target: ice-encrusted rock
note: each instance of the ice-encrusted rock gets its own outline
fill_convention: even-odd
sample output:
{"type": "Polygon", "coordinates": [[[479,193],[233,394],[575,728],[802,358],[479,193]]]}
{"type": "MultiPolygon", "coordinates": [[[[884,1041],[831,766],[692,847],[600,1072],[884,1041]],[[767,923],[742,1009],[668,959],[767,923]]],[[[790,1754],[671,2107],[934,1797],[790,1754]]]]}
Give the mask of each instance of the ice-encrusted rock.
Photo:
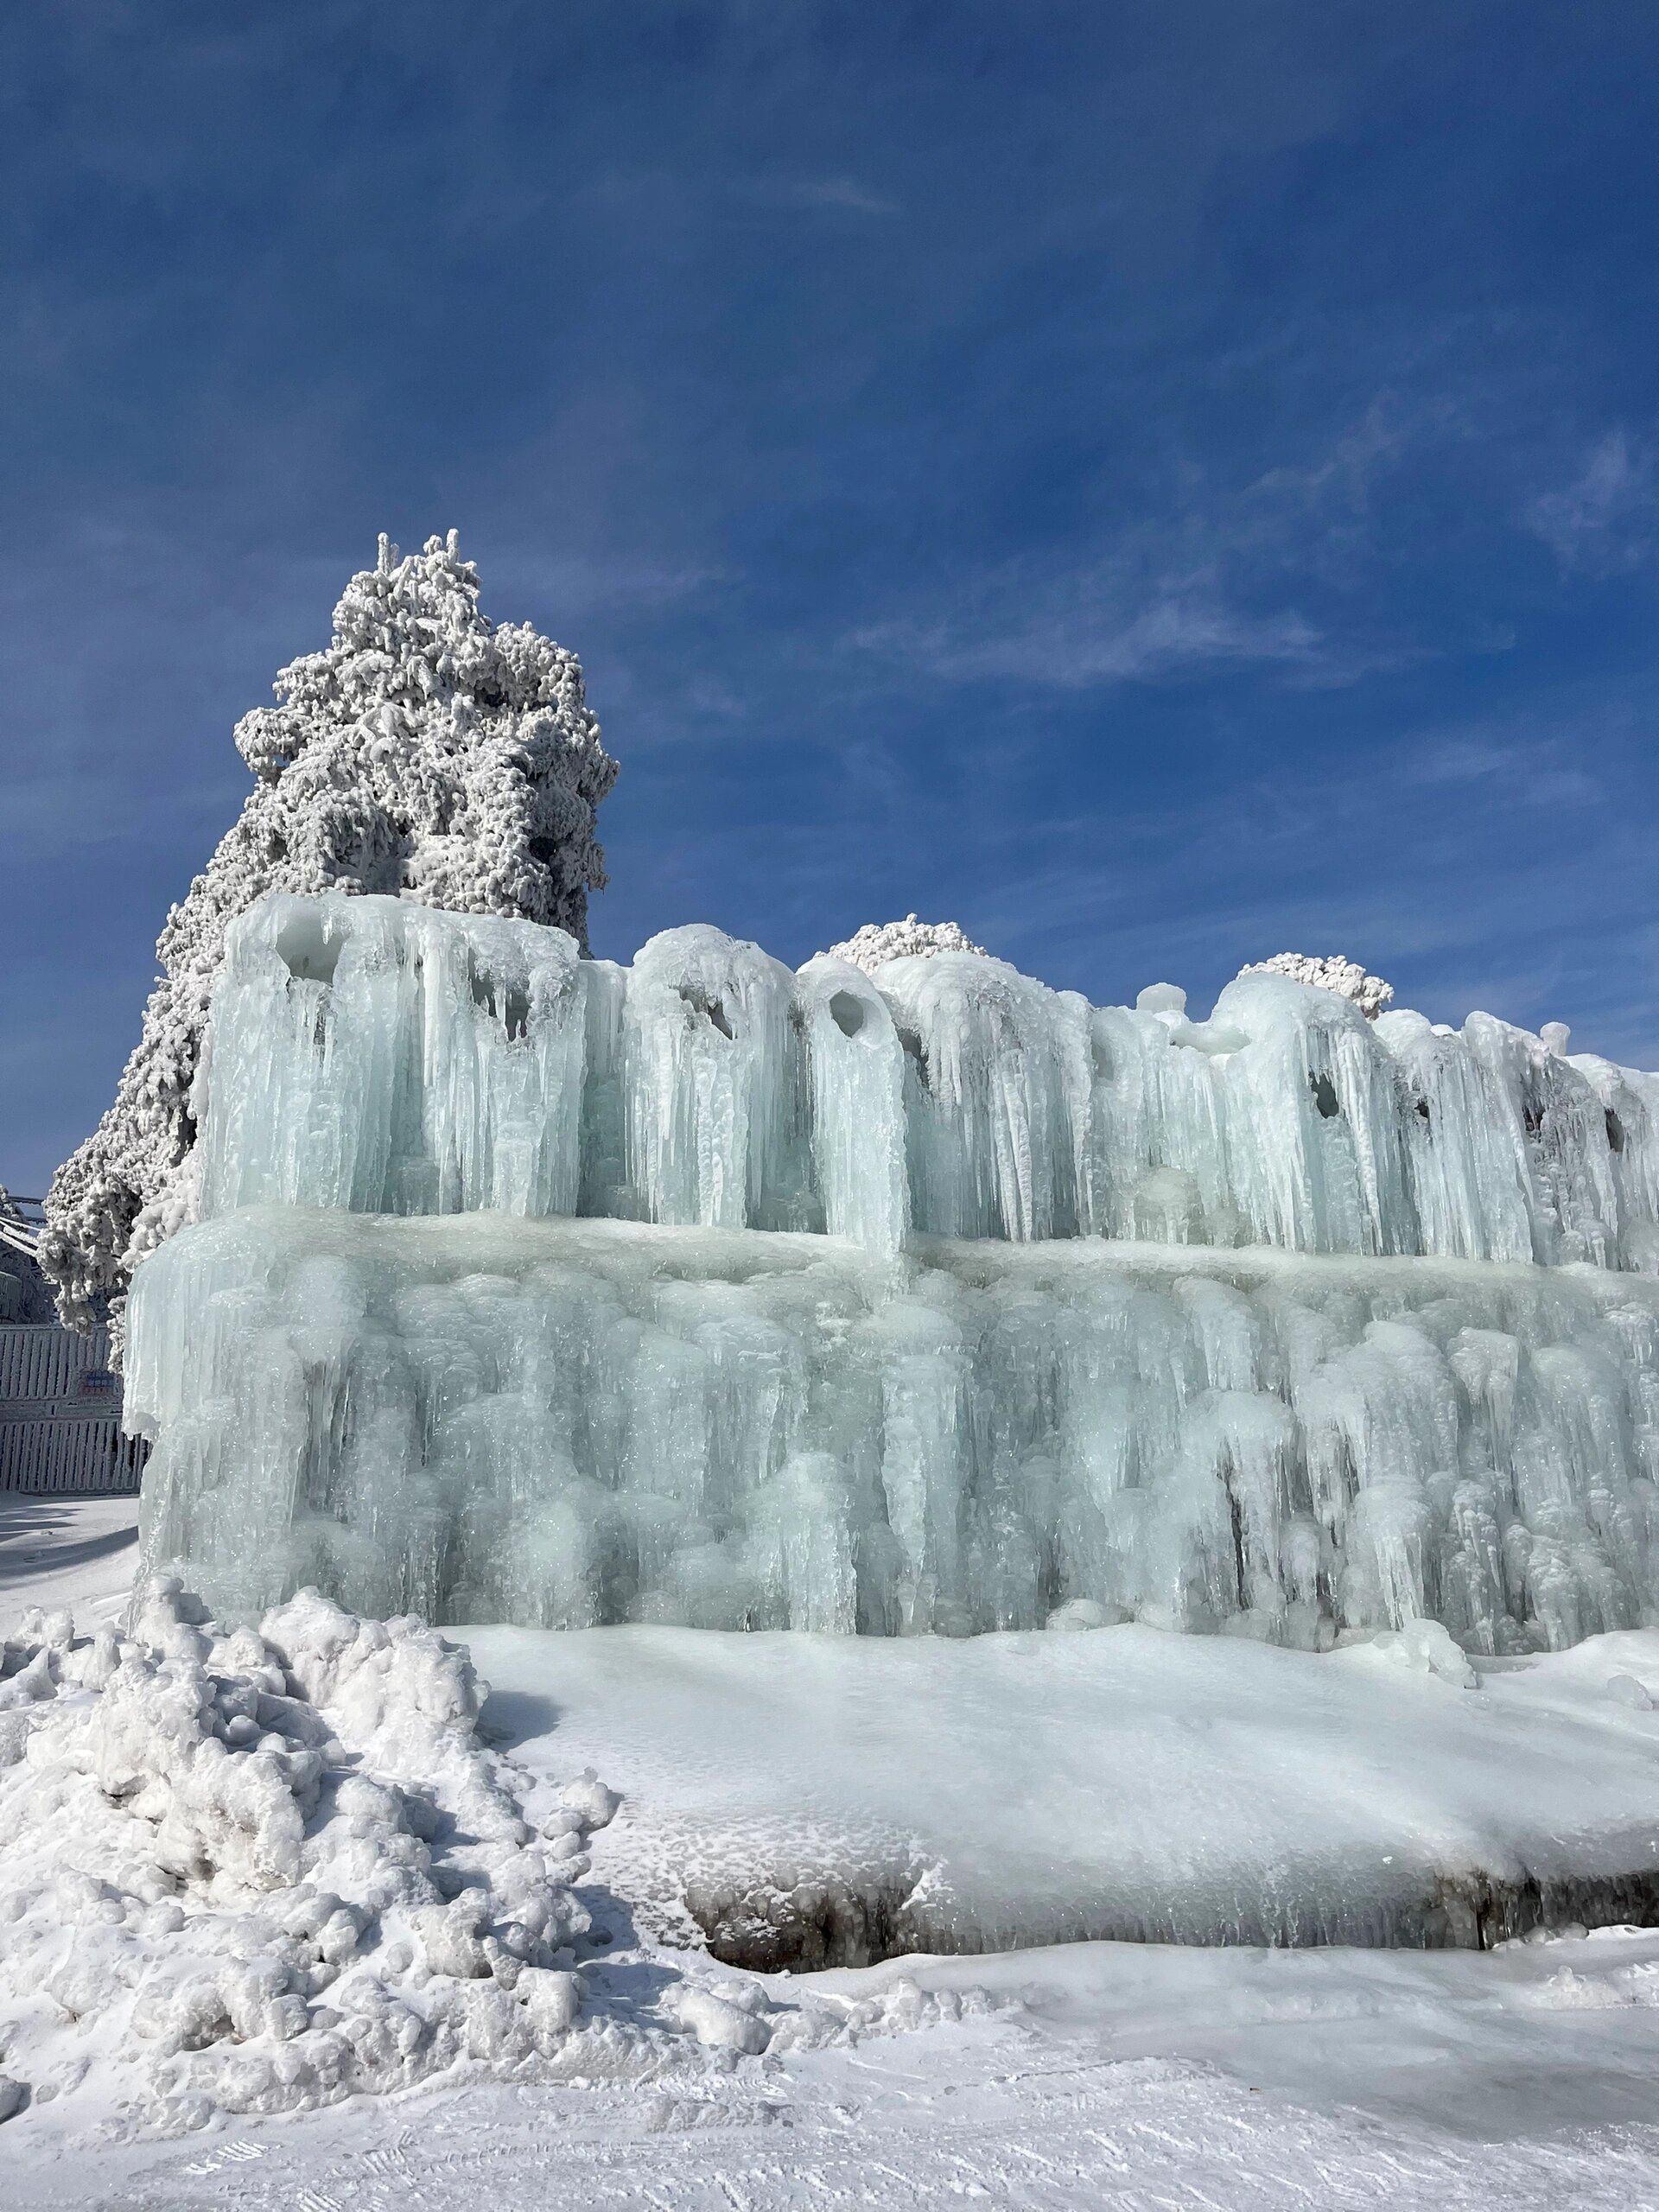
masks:
{"type": "Polygon", "coordinates": [[[141,1584],[127,1626],[79,1639],[66,1618],[34,1616],[0,1651],[0,2044],[15,2078],[0,2079],[0,2116],[98,2075],[128,2124],[176,2134],[223,2113],[272,2113],[409,2086],[459,2068],[515,2081],[653,2069],[678,2052],[718,2045],[720,2056],[836,2038],[885,2024],[893,2007],[783,2004],[691,1960],[649,1967],[636,1996],[597,1939],[582,1894],[588,1835],[613,1815],[619,1801],[588,1772],[556,1793],[540,1834],[524,1814],[531,1778],[479,1743],[474,1728],[484,1692],[466,1653],[414,1619],[359,1619],[305,1591],[251,1628],[223,1629],[171,1580],[141,1584]]]}

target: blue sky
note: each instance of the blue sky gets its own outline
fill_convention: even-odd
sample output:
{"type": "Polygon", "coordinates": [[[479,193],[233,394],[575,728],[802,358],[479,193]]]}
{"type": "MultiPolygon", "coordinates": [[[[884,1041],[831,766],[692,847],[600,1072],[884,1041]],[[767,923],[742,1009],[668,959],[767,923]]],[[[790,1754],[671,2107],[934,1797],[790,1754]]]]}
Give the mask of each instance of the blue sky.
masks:
{"type": "Polygon", "coordinates": [[[1204,1006],[1243,961],[1287,948],[1358,957],[1433,1016],[1567,1020],[1578,1046],[1659,1065],[1654,717],[1659,665],[1659,16],[1650,3],[1351,5],[1338,0],[836,6],[308,0],[263,8],[33,0],[0,22],[0,1179],[33,1194],[100,1112],[135,1035],[157,928],[246,791],[230,728],[287,658],[322,644],[338,588],[386,529],[407,547],[453,524],[482,570],[487,613],[534,622],[579,652],[622,779],[601,819],[613,885],[594,907],[594,949],[623,958],[657,929],[706,918],[795,962],[868,918],[950,916],[1022,967],[1107,1002],[1168,977],[1204,1006]]]}

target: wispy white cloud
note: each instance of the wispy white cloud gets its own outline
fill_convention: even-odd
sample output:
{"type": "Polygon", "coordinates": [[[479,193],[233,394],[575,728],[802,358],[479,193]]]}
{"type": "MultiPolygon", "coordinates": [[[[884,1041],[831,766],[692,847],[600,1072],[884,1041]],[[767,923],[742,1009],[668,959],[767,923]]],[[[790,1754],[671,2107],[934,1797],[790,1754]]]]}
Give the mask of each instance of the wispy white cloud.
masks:
{"type": "MultiPolygon", "coordinates": [[[[948,680],[1010,677],[1059,689],[1162,680],[1207,666],[1266,665],[1297,688],[1345,685],[1377,669],[1400,667],[1431,656],[1421,639],[1376,637],[1360,615],[1340,624],[1307,611],[1308,597],[1339,588],[1364,540],[1377,479],[1427,436],[1445,434],[1453,413],[1433,403],[1407,408],[1384,391],[1354,424],[1312,453],[1265,472],[1239,490],[1222,490],[1189,463],[1173,469],[1153,517],[1128,520],[1071,569],[1030,558],[967,577],[949,600],[855,627],[845,643],[948,680]]],[[[1496,638],[1475,649],[1499,649],[1496,638]]]]}
{"type": "Polygon", "coordinates": [[[930,620],[903,618],[863,626],[848,642],[868,652],[908,663],[949,680],[1008,677],[1060,689],[1077,689],[1119,681],[1151,680],[1204,662],[1268,662],[1308,665],[1322,645],[1317,632],[1294,611],[1268,617],[1252,616],[1228,604],[1213,570],[1141,580],[1109,563],[1081,575],[1023,589],[1018,579],[1003,575],[978,594],[983,603],[976,615],[930,620]]]}
{"type": "Polygon", "coordinates": [[[804,205],[842,209],[871,216],[888,216],[900,212],[898,202],[874,190],[848,175],[798,181],[790,189],[790,195],[804,205]]]}
{"type": "Polygon", "coordinates": [[[1527,512],[1529,526],[1553,549],[1564,570],[1605,574],[1638,564],[1649,556],[1659,534],[1659,451],[1619,428],[1606,434],[1592,448],[1579,474],[1567,486],[1535,497],[1527,512]]]}

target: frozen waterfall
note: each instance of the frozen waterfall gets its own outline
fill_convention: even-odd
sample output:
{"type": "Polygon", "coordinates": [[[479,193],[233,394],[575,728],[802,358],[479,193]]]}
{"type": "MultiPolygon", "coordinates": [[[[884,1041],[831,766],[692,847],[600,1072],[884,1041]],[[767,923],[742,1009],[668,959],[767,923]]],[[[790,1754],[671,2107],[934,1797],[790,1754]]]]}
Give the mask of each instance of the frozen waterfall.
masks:
{"type": "Polygon", "coordinates": [[[562,932],[379,898],[270,896],[233,927],[195,1097],[201,1216],[137,1268],[130,1309],[127,1417],[154,1440],[143,1510],[146,1564],[181,1569],[221,1614],[245,1617],[309,1582],[356,1611],[563,1625],[628,1619],[893,1634],[1141,1619],[1320,1646],[1344,1632],[1433,1616],[1473,1650],[1516,1651],[1658,1618],[1659,1082],[1474,1014],[1459,1033],[1268,973],[1242,976],[1200,1023],[1168,985],[1102,1010],[973,951],[893,960],[872,975],[825,955],[797,973],[708,927],[656,938],[629,968],[582,959],[562,932]]]}

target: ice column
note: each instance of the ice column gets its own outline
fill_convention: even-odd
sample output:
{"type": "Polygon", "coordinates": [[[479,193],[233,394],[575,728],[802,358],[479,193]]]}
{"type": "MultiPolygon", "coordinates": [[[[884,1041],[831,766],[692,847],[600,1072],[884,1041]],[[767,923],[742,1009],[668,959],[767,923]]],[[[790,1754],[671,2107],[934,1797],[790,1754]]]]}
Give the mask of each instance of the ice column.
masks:
{"type": "Polygon", "coordinates": [[[523,1216],[574,1211],[579,1188],[586,976],[574,941],[562,931],[487,917],[445,915],[395,898],[270,895],[232,925],[213,1004],[209,1050],[197,1090],[201,1099],[203,1210],[211,1214],[262,1201],[398,1213],[437,1213],[492,1208],[523,1216]]]}
{"type": "Polygon", "coordinates": [[[906,1149],[905,1057],[887,1004],[867,975],[842,960],[822,955],[798,971],[795,1001],[804,1029],[810,1073],[812,1163],[828,1234],[852,1238],[874,1252],[898,1253],[910,1224],[910,1196],[906,1149]]]}

